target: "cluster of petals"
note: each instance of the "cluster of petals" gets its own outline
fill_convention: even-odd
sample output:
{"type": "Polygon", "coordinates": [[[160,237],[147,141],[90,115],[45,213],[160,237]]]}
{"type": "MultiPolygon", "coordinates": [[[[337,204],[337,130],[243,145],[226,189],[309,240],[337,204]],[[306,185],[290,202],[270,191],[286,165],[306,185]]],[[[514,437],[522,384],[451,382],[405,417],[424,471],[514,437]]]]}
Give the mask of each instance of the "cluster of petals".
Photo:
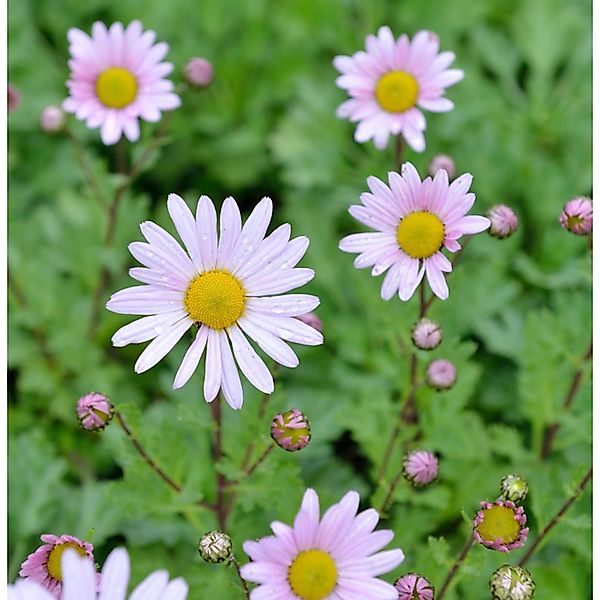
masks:
{"type": "MultiPolygon", "coordinates": [[[[377,511],[368,509],[358,514],[359,496],[355,491],[348,492],[339,503],[332,505],[320,519],[319,499],[315,491],[309,488],[305,492],[301,507],[292,527],[276,520],[271,525],[274,535],[261,538],[257,541],[245,541],[243,548],[253,561],[243,566],[241,572],[243,579],[260,584],[249,594],[252,600],[271,598],[279,600],[298,600],[299,596],[295,594],[289,577],[290,567],[303,552],[318,551],[328,555],[335,566],[335,583],[325,598],[359,598],[363,600],[397,600],[398,593],[392,585],[377,578],[397,567],[404,560],[404,553],[399,549],[379,551],[392,541],[394,535],[391,530],[374,531],[379,519],[377,511]]],[[[315,573],[308,573],[306,577],[319,576],[315,573]]]]}
{"type": "MultiPolygon", "coordinates": [[[[74,550],[65,550],[61,560],[63,580],[61,600],[126,600],[130,574],[130,560],[127,551],[122,548],[117,548],[110,553],[105,562],[101,574],[97,574],[93,561],[87,557],[80,557],[74,550]]],[[[167,571],[158,569],[145,578],[131,593],[128,600],[185,600],[188,592],[187,583],[181,578],[170,580],[167,571]]],[[[45,587],[31,580],[20,580],[8,587],[8,600],[55,600],[55,596],[49,593],[45,587]]]]}
{"type": "Polygon", "coordinates": [[[102,142],[107,145],[115,144],[123,135],[132,142],[140,138],[139,118],[152,123],[160,120],[162,111],[172,110],[180,106],[180,99],[174,92],[174,84],[165,78],[173,69],[173,64],[163,61],[170,47],[164,42],[155,44],[155,31],[143,31],[140,21],[132,21],[126,28],[119,22],[113,23],[108,29],[102,22],[94,22],[90,36],[76,27],[68,30],[69,49],[71,58],[68,62],[71,73],[67,85],[70,96],[62,103],[65,111],[75,114],[76,118],[85,121],[88,128],[100,128],[102,142]],[[112,106],[102,99],[98,92],[99,76],[111,69],[119,69],[134,87],[131,99],[125,106],[112,106]]]}
{"type": "Polygon", "coordinates": [[[444,274],[452,271],[452,264],[442,252],[443,248],[452,253],[462,248],[458,241],[464,234],[476,234],[488,228],[491,222],[486,217],[466,214],[475,203],[475,194],[468,192],[473,178],[469,173],[461,175],[450,184],[445,170],[439,170],[433,179],[428,177],[422,181],[414,166],[408,162],[402,165],[401,174],[394,172],[388,174],[389,185],[371,175],[367,180],[370,191],[360,195],[361,204],[351,206],[349,212],[358,221],[375,230],[375,232],[351,234],[342,239],[339,246],[342,251],[358,254],[353,264],[358,269],[371,268],[373,277],[386,273],[381,290],[381,298],[389,301],[396,293],[403,302],[409,300],[425,275],[434,294],[443,300],[448,298],[449,293],[444,274]],[[422,258],[412,256],[403,250],[398,240],[398,233],[401,222],[409,216],[418,213],[428,213],[435,216],[443,227],[439,246],[430,256],[422,258]]]}
{"type": "Polygon", "coordinates": [[[361,144],[373,138],[376,147],[382,149],[387,146],[389,136],[401,134],[415,151],[422,152],[425,148],[425,139],[423,133],[426,128],[426,121],[421,109],[433,112],[446,112],[452,110],[455,104],[444,96],[445,89],[459,82],[464,76],[463,70],[446,68],[453,62],[455,55],[451,52],[439,52],[439,40],[429,31],[418,31],[411,41],[405,33],[396,39],[388,26],[380,27],[377,35],[369,35],[366,39],[366,51],[360,51],[351,56],[335,56],[334,65],[341,74],[336,81],[337,86],[348,91],[350,98],[338,107],[337,116],[359,123],[355,132],[355,140],[361,144]],[[418,90],[413,105],[401,112],[389,112],[382,107],[376,98],[376,87],[383,75],[395,72],[403,72],[413,78],[418,90]]]}
{"type": "Polygon", "coordinates": [[[220,389],[231,408],[240,409],[243,402],[243,392],[237,366],[255,388],[270,395],[274,388],[273,378],[267,366],[248,341],[248,336],[272,359],[287,367],[296,367],[300,361],[287,342],[314,345],[322,344],[323,335],[297,318],[313,310],[320,302],[316,296],[305,294],[280,295],[306,283],[314,277],[313,269],[296,267],[308,248],[309,240],[302,236],[290,240],[291,228],[287,222],[265,237],[271,219],[273,206],[270,198],[263,198],[243,225],[239,209],[231,196],[224,201],[220,214],[220,236],[217,224],[217,214],[211,199],[204,195],[199,199],[195,218],[183,198],[171,193],[168,199],[168,211],[186,250],[163,228],[152,222],[143,222],[140,227],[147,242],[134,242],[129,245],[130,252],[143,266],[130,269],[130,276],[145,285],[127,288],[112,295],[106,307],[113,312],[145,316],[119,329],[112,338],[114,346],[151,341],[135,363],[135,371],[140,374],[157,364],[194,325],[199,325],[194,340],[187,351],[175,376],[173,387],[179,388],[186,384],[196,369],[205,350],[204,397],[207,402],[213,401],[220,389]],[[215,328],[195,321],[186,307],[186,293],[200,274],[222,272],[238,281],[245,293],[243,312],[235,322],[223,328],[215,328]]]}
{"type": "Polygon", "coordinates": [[[31,553],[23,563],[20,568],[19,575],[29,581],[36,582],[42,585],[57,597],[61,595],[62,584],[61,580],[53,575],[49,569],[49,563],[51,554],[56,547],[66,545],[73,548],[77,547],[88,557],[93,560],[93,546],[89,543],[70,535],[63,535],[57,536],[53,534],[42,534],[40,538],[44,544],[31,553]]]}
{"type": "Polygon", "coordinates": [[[478,511],[473,521],[473,534],[476,541],[487,548],[505,553],[519,548],[523,546],[527,539],[529,528],[525,527],[527,519],[523,506],[517,507],[512,501],[504,500],[498,500],[493,503],[482,501],[481,506],[482,510],[478,511]],[[483,523],[486,516],[486,512],[494,507],[504,507],[513,511],[513,517],[519,527],[516,535],[513,539],[509,539],[505,536],[500,536],[493,540],[484,539],[478,530],[478,526],[483,523]]]}

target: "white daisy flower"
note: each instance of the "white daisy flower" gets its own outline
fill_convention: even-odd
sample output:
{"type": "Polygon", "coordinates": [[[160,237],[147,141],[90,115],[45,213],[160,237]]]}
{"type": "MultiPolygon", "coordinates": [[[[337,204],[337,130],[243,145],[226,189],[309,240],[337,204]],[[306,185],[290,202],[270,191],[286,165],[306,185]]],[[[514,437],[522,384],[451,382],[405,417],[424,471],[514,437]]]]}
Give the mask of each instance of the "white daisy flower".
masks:
{"type": "Polygon", "coordinates": [[[315,346],[322,343],[323,335],[297,318],[315,309],[321,301],[315,296],[304,294],[279,295],[305,284],[315,276],[312,269],[295,267],[308,249],[309,238],[300,237],[290,240],[291,226],[285,223],[265,237],[272,214],[272,201],[266,197],[257,205],[243,226],[239,209],[233,198],[226,198],[220,213],[220,235],[218,235],[216,210],[210,198],[203,196],[199,199],[195,218],[182,198],[172,193],[168,199],[168,210],[187,253],[171,235],[153,222],[142,222],[141,230],[148,243],[134,242],[129,247],[131,253],[144,267],[130,269],[130,276],[146,285],[128,288],[113,294],[106,307],[113,312],[146,316],[119,329],[111,339],[116,347],[153,340],[141,354],[134,369],[140,374],[158,363],[194,324],[198,326],[195,338],[184,357],[173,384],[173,388],[180,388],[190,379],[206,349],[204,396],[207,402],[214,400],[220,389],[231,408],[240,409],[243,403],[243,392],[237,366],[254,387],[268,394],[273,393],[274,383],[270,371],[248,341],[249,336],[270,358],[287,367],[297,367],[299,360],[286,341],[315,346]]]}

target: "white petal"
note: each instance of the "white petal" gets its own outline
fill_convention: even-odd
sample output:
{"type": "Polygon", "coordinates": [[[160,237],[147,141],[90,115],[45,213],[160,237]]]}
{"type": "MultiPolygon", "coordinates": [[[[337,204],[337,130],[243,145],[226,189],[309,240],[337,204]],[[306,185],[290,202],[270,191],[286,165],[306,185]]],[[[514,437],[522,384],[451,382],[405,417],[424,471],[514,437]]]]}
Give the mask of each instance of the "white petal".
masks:
{"type": "Polygon", "coordinates": [[[188,289],[189,281],[180,275],[173,273],[160,272],[146,267],[134,267],[129,269],[129,275],[134,279],[140,282],[154,285],[160,287],[164,287],[168,289],[184,292],[188,289]]]}
{"type": "Polygon", "coordinates": [[[253,298],[248,298],[246,302],[246,308],[250,311],[256,312],[265,315],[271,315],[287,317],[294,317],[306,314],[312,311],[319,306],[320,302],[319,298],[315,296],[306,294],[288,294],[280,296],[269,296],[253,298]]]}
{"type": "Polygon", "coordinates": [[[249,296],[258,296],[274,294],[281,294],[304,285],[314,278],[315,273],[312,269],[304,268],[295,268],[279,272],[269,273],[261,279],[256,279],[256,275],[249,278],[244,284],[249,296]]]}
{"type": "Polygon", "coordinates": [[[245,333],[258,344],[259,347],[269,356],[282,365],[293,368],[299,364],[298,358],[292,349],[284,342],[279,338],[258,326],[244,317],[239,319],[238,324],[245,333]]]}
{"type": "Polygon", "coordinates": [[[207,341],[209,328],[203,324],[199,329],[194,340],[186,352],[174,379],[173,388],[178,389],[184,386],[188,381],[195,371],[198,365],[205,348],[207,341]]]}
{"type": "Polygon", "coordinates": [[[461,219],[453,227],[461,228],[464,234],[474,234],[479,233],[487,229],[490,225],[490,220],[486,217],[474,215],[467,215],[461,219]]]}
{"type": "Polygon", "coordinates": [[[182,578],[178,578],[171,581],[163,593],[161,600],[185,600],[187,596],[188,590],[188,585],[182,578]]]}
{"type": "Polygon", "coordinates": [[[100,590],[99,600],[124,600],[126,594],[130,573],[130,561],[127,551],[123,548],[115,548],[109,555],[105,561],[102,571],[100,583],[100,590]]]}
{"type": "Polygon", "coordinates": [[[167,204],[169,213],[179,235],[185,245],[188,252],[197,270],[201,273],[204,269],[201,256],[199,240],[196,227],[196,223],[191,211],[183,199],[176,194],[169,194],[167,204]]]}
{"type": "Polygon", "coordinates": [[[301,321],[292,317],[267,316],[249,312],[245,318],[263,329],[284,340],[311,346],[323,344],[323,337],[321,333],[312,327],[301,321]]]}
{"type": "Polygon", "coordinates": [[[197,205],[196,222],[199,239],[200,250],[204,267],[207,270],[214,269],[216,264],[217,250],[217,220],[215,207],[208,196],[201,196],[197,205]]]}
{"type": "Polygon", "coordinates": [[[157,246],[141,242],[132,242],[128,247],[129,251],[135,259],[143,265],[159,272],[164,272],[168,273],[173,269],[181,276],[187,280],[191,280],[197,273],[191,261],[184,262],[179,260],[169,252],[157,246]]]}
{"type": "Polygon", "coordinates": [[[215,399],[221,386],[222,373],[220,345],[218,337],[219,332],[213,329],[209,329],[208,333],[207,348],[207,354],[205,364],[204,395],[206,401],[211,402],[215,399]]]}
{"type": "Polygon", "coordinates": [[[218,339],[220,344],[222,373],[222,381],[221,385],[225,399],[230,406],[235,410],[241,409],[243,402],[243,391],[238,371],[235,363],[233,357],[227,336],[225,331],[218,331],[218,339]]]}
{"type": "Polygon", "coordinates": [[[17,580],[14,585],[8,585],[8,600],[56,600],[56,597],[50,593],[41,585],[29,579],[25,580],[17,580]]]}
{"type": "Polygon", "coordinates": [[[87,557],[80,557],[74,550],[68,549],[64,553],[61,560],[61,568],[63,576],[63,583],[62,598],[65,600],[96,600],[96,571],[92,560],[87,557]]]}
{"type": "Polygon", "coordinates": [[[183,296],[181,292],[156,287],[148,285],[142,286],[135,286],[121,290],[112,295],[106,305],[107,309],[113,312],[124,314],[151,315],[176,311],[184,309],[183,302],[183,296]]]}
{"type": "Polygon", "coordinates": [[[434,294],[442,300],[446,300],[448,298],[449,292],[447,284],[444,275],[430,259],[425,259],[424,263],[429,284],[434,294]]]}
{"type": "Polygon", "coordinates": [[[155,338],[146,348],[139,357],[135,364],[134,369],[138,374],[146,371],[158,363],[175,345],[193,324],[192,320],[186,317],[168,329],[168,330],[155,338]]]}
{"type": "Polygon", "coordinates": [[[387,232],[370,232],[366,233],[361,233],[351,234],[341,239],[338,248],[344,252],[355,253],[361,253],[382,242],[391,242],[395,240],[395,236],[387,232]]]}
{"type": "Polygon", "coordinates": [[[135,589],[129,599],[130,600],[161,600],[165,588],[168,582],[168,573],[162,569],[154,572],[144,579],[135,589]]]}
{"type": "Polygon", "coordinates": [[[186,316],[186,312],[182,310],[172,312],[144,317],[122,327],[114,334],[111,341],[115,347],[122,347],[134,343],[140,343],[148,341],[154,338],[164,332],[168,328],[186,316]]]}
{"type": "Polygon", "coordinates": [[[270,394],[274,391],[274,383],[272,375],[262,359],[258,355],[254,350],[240,329],[235,324],[227,329],[232,345],[234,354],[238,364],[243,373],[253,386],[265,393],[270,394]]]}
{"type": "Polygon", "coordinates": [[[270,269],[269,264],[274,258],[280,255],[288,244],[291,231],[291,226],[287,223],[280,226],[262,241],[255,253],[249,255],[246,260],[234,273],[235,275],[243,280],[255,273],[263,273],[270,269]]]}
{"type": "Polygon", "coordinates": [[[221,268],[228,267],[232,257],[232,253],[241,231],[241,217],[239,209],[236,202],[232,197],[227,197],[221,207],[220,218],[220,232],[217,255],[217,267],[221,268]]]}

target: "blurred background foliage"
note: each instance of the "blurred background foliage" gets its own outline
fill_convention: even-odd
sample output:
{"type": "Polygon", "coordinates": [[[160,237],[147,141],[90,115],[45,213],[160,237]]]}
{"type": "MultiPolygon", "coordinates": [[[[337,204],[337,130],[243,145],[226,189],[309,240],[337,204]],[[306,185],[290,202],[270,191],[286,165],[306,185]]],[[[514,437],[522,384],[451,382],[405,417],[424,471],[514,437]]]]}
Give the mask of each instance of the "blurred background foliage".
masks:
{"type": "MultiPolygon", "coordinates": [[[[140,238],[138,223],[149,218],[174,231],[166,213],[166,194],[177,191],[192,205],[202,193],[218,202],[232,194],[247,213],[264,194],[274,198],[276,223],[290,221],[295,235],[309,235],[312,244],[303,262],[318,274],[306,291],[319,295],[326,343],[320,348],[298,348],[302,364],[295,370],[281,369],[267,415],[296,405],[312,419],[313,441],[301,454],[274,453],[240,489],[240,500],[229,526],[240,559],[242,541],[267,534],[271,519],[292,520],[306,485],[318,489],[324,507],[352,488],[360,491],[364,507],[380,503],[385,489],[375,483],[375,470],[407,383],[409,333],[419,302],[380,301],[380,280],[352,267],[352,258],[336,249],[340,236],[359,229],[346,211],[365,189],[368,174],[383,178],[395,166],[392,145],[384,152],[353,142],[353,126],[333,114],[346,95],[334,86],[333,56],[362,50],[365,36],[387,23],[397,35],[430,28],[440,36],[442,49],[454,51],[466,79],[448,92],[457,109],[447,114],[429,114],[425,154],[406,153],[422,174],[434,154],[451,154],[459,172],[472,172],[479,215],[496,203],[511,204],[521,220],[518,232],[505,242],[482,235],[474,238],[449,280],[450,300],[434,303],[431,314],[444,327],[445,341],[430,356],[450,358],[458,365],[458,384],[446,393],[420,388],[417,397],[424,434],[418,445],[441,454],[441,476],[438,484],[417,493],[401,483],[383,524],[393,529],[407,559],[389,580],[409,570],[423,572],[438,588],[467,534],[480,500],[496,498],[500,477],[512,471],[528,478],[531,492],[526,505],[532,537],[550,519],[591,463],[591,389],[588,370],[568,415],[559,409],[590,340],[591,261],[585,241],[560,229],[557,219],[564,202],[576,195],[591,195],[591,0],[421,0],[153,1],[9,0],[9,82],[22,92],[21,105],[9,115],[9,540],[9,579],[44,532],[84,536],[92,526],[99,563],[115,545],[125,544],[132,555],[133,582],[160,566],[191,583],[190,598],[241,598],[233,571],[200,563],[195,548],[200,534],[215,527],[214,516],[194,504],[199,497],[213,498],[214,470],[210,449],[210,412],[201,395],[201,370],[184,389],[174,392],[170,383],[186,346],[182,343],[154,369],[138,377],[132,370],[139,347],[111,349],[110,335],[129,318],[102,311],[96,333],[88,335],[93,296],[102,266],[111,272],[110,292],[129,285],[127,243],[140,238]],[[214,64],[215,80],[208,90],[184,92],[183,106],[169,117],[168,139],[122,201],[113,248],[103,248],[106,219],[87,188],[68,137],[44,135],[37,126],[41,109],[64,99],[68,57],[66,33],[73,26],[89,31],[94,20],[128,22],[137,18],[168,44],[178,84],[189,56],[204,56],[214,64]],[[110,395],[151,454],[185,489],[176,495],[143,464],[115,424],[98,436],[81,431],[73,414],[76,398],[92,389],[110,395]],[[544,427],[558,419],[562,423],[549,459],[539,460],[544,427]]],[[[543,600],[591,597],[591,506],[589,490],[567,515],[529,565],[543,600]]],[[[268,444],[268,420],[258,421],[259,393],[248,385],[242,412],[225,411],[225,473],[234,479],[249,439],[261,450],[268,444]]],[[[482,599],[490,572],[524,552],[505,555],[475,547],[447,598],[482,599]]],[[[101,146],[98,133],[73,120],[72,129],[88,150],[94,170],[109,194],[121,181],[113,175],[116,149],[101,146]]],[[[128,150],[133,158],[141,153],[157,126],[143,124],[143,140],[128,150]]],[[[422,375],[430,355],[418,356],[422,375]]],[[[397,450],[392,462],[397,469],[402,458],[397,450]]]]}

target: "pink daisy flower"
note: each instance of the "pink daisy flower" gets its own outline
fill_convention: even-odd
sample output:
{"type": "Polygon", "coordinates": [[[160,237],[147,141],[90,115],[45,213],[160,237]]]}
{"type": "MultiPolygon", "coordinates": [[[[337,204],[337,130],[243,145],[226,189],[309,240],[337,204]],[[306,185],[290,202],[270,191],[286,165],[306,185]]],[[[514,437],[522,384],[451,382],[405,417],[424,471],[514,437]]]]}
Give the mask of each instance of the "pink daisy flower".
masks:
{"type": "Polygon", "coordinates": [[[152,123],[160,120],[162,111],[171,110],[180,106],[180,98],[173,92],[174,84],[165,78],[173,69],[173,64],[162,61],[170,48],[163,42],[154,45],[156,33],[152,31],[143,31],[140,21],[132,21],[125,30],[121,23],[113,23],[108,30],[102,22],[93,23],[91,37],[75,27],[68,30],[69,50],[72,57],[68,63],[71,71],[67,86],[71,95],[62,103],[65,111],[73,113],[80,120],[84,120],[89,128],[100,128],[102,142],[107,145],[115,144],[124,134],[132,143],[140,138],[139,117],[152,123]]]}
{"type": "Polygon", "coordinates": [[[210,403],[222,389],[226,402],[234,409],[242,408],[243,392],[236,364],[253,386],[270,395],[274,388],[273,378],[267,367],[248,341],[247,335],[272,359],[287,367],[297,367],[299,360],[286,341],[318,346],[323,340],[323,334],[296,318],[313,310],[320,302],[317,297],[305,294],[280,295],[306,283],[314,277],[313,269],[295,267],[307,250],[309,241],[305,236],[290,240],[291,226],[285,223],[265,237],[272,214],[272,200],[265,198],[257,205],[243,226],[239,209],[233,198],[226,198],[220,213],[220,236],[218,235],[216,210],[210,198],[202,196],[198,202],[195,219],[183,198],[171,193],[168,199],[168,210],[177,231],[185,245],[187,253],[171,235],[153,222],[143,222],[140,227],[148,243],[136,242],[129,245],[130,252],[144,267],[130,269],[130,276],[146,285],[127,288],[112,295],[106,307],[113,312],[146,316],[119,329],[112,338],[115,347],[152,340],[135,363],[135,371],[140,374],[157,364],[194,325],[198,326],[194,341],[189,348],[175,377],[173,388],[180,388],[190,379],[206,349],[204,397],[210,403]]]}
{"type": "Polygon", "coordinates": [[[256,541],[245,541],[243,548],[253,561],[243,566],[241,572],[243,578],[260,585],[249,593],[252,600],[271,598],[279,600],[331,600],[343,598],[359,598],[363,600],[396,600],[399,594],[391,584],[381,581],[376,577],[397,567],[405,558],[401,549],[378,552],[392,540],[394,533],[390,530],[373,531],[379,519],[378,513],[373,509],[366,510],[357,515],[359,496],[355,491],[348,492],[340,501],[329,508],[320,520],[319,498],[313,489],[306,489],[301,508],[295,519],[293,528],[277,521],[270,524],[275,536],[268,536],[256,541]]]}
{"type": "Polygon", "coordinates": [[[41,546],[34,552],[30,554],[22,564],[19,573],[21,577],[40,583],[57,597],[60,597],[62,587],[63,575],[61,567],[61,558],[66,549],[71,549],[81,556],[88,557],[93,560],[93,546],[73,536],[65,535],[58,536],[51,534],[44,534],[39,537],[45,544],[41,546]]]}
{"type": "Polygon", "coordinates": [[[454,104],[444,96],[445,89],[461,80],[465,74],[460,69],[447,69],[456,56],[451,52],[439,52],[439,39],[427,31],[420,31],[410,40],[405,33],[396,40],[388,26],[379,28],[377,36],[369,35],[366,39],[366,51],[357,52],[352,56],[336,56],[332,64],[343,74],[337,78],[336,83],[340,88],[347,90],[351,98],[338,107],[337,116],[358,123],[354,139],[361,144],[373,138],[376,147],[383,150],[387,145],[389,136],[401,134],[415,151],[422,152],[426,147],[423,133],[426,128],[426,120],[420,109],[436,112],[446,112],[454,109],[454,104]]]}
{"type": "Polygon", "coordinates": [[[473,522],[473,534],[476,541],[480,544],[490,549],[502,552],[508,552],[522,547],[527,539],[529,528],[525,527],[527,518],[523,507],[517,507],[512,501],[502,500],[497,500],[493,503],[481,501],[481,510],[477,512],[473,522]]]}
{"type": "Polygon", "coordinates": [[[444,301],[449,294],[444,274],[452,271],[452,264],[441,251],[443,247],[452,253],[462,248],[457,240],[463,235],[479,233],[489,227],[490,220],[484,216],[466,215],[475,201],[475,194],[467,193],[472,181],[471,174],[464,174],[450,184],[445,170],[439,170],[433,179],[429,177],[422,181],[414,166],[407,162],[402,167],[402,175],[392,171],[388,174],[389,186],[373,176],[366,179],[371,192],[361,194],[360,199],[362,204],[351,206],[349,212],[356,219],[377,232],[351,234],[341,240],[339,247],[342,251],[359,254],[353,263],[356,268],[372,268],[372,275],[377,276],[387,271],[381,290],[381,298],[388,300],[397,293],[402,301],[410,299],[425,275],[434,294],[444,301]]]}

